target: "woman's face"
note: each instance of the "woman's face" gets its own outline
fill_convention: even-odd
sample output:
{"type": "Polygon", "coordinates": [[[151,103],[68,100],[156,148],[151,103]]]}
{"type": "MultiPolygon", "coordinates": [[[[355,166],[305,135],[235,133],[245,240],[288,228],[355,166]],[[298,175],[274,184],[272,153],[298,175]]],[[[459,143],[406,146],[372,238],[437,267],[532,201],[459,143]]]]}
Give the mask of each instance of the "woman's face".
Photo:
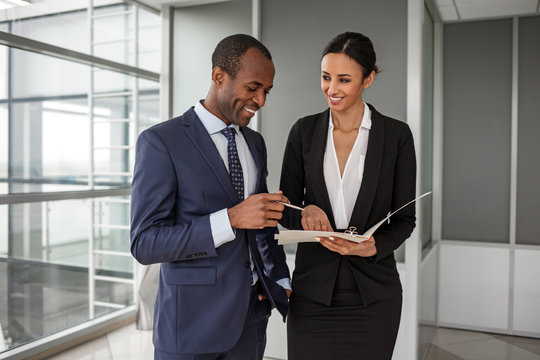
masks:
{"type": "Polygon", "coordinates": [[[321,64],[321,88],[330,108],[334,111],[345,111],[356,106],[361,106],[363,89],[370,86],[374,77],[374,73],[370,74],[363,80],[363,68],[354,60],[343,53],[328,53],[323,58],[321,64]]]}

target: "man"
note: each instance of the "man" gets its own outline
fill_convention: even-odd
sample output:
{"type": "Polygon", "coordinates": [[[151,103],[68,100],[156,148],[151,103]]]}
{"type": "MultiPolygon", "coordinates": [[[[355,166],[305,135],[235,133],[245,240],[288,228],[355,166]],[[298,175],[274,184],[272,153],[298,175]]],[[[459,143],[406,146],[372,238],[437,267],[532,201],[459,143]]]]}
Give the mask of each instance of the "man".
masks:
{"type": "Polygon", "coordinates": [[[265,103],[267,94],[272,87],[275,71],[269,51],[257,40],[250,36],[240,34],[227,37],[218,44],[212,56],[212,83],[206,98],[180,116],[157,125],[143,132],[138,139],[132,190],[131,253],[142,264],[161,263],[158,297],[156,301],[153,338],[156,360],[213,359],[262,359],[266,342],[266,324],[272,307],[276,307],[285,319],[290,291],[289,273],[282,247],[278,246],[273,237],[284,207],[275,201],[289,202],[281,193],[269,194],[266,186],[267,168],[266,148],[261,135],[246,127],[254,115],[265,103]]]}

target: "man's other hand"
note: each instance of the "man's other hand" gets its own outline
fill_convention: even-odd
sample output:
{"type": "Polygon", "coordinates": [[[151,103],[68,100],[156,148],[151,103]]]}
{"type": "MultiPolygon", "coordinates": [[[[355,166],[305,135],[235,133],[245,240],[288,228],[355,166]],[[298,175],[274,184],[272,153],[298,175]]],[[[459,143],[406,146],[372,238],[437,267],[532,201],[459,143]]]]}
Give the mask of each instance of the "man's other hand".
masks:
{"type": "Polygon", "coordinates": [[[233,229],[261,229],[267,227],[273,227],[277,226],[278,220],[282,219],[282,213],[285,205],[275,202],[278,201],[289,203],[289,200],[283,195],[281,191],[272,194],[268,193],[253,194],[237,205],[227,210],[230,222],[233,229]]]}

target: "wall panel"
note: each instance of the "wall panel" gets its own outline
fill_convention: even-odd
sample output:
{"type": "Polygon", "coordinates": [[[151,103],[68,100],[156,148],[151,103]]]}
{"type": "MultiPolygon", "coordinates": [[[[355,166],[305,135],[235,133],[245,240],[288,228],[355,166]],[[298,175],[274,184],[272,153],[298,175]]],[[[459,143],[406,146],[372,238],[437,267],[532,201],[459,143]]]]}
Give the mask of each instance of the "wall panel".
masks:
{"type": "Polygon", "coordinates": [[[226,36],[238,33],[251,34],[251,0],[235,0],[221,3],[175,8],[174,15],[173,52],[173,116],[177,116],[182,114],[197,101],[206,97],[211,81],[211,56],[218,42],[226,36]]]}
{"type": "Polygon", "coordinates": [[[539,204],[540,198],[540,142],[538,138],[540,134],[540,123],[539,119],[540,109],[540,17],[520,18],[519,27],[519,69],[518,86],[519,90],[518,113],[518,156],[516,242],[520,244],[529,244],[540,245],[540,230],[538,226],[538,220],[540,216],[540,208],[539,204]]]}
{"type": "Polygon", "coordinates": [[[444,91],[443,172],[442,239],[509,243],[511,98],[512,52],[512,20],[504,20],[449,24],[444,27],[444,91]]]}

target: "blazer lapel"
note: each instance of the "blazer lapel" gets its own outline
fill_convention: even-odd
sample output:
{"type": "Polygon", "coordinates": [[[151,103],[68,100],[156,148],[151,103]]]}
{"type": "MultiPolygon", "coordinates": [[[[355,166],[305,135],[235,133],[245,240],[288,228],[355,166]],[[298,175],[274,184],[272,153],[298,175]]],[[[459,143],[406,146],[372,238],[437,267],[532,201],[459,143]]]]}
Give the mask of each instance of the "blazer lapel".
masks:
{"type": "Polygon", "coordinates": [[[242,133],[247,144],[251,154],[255,162],[257,170],[256,184],[255,189],[255,193],[261,192],[260,186],[262,182],[261,176],[263,175],[261,166],[263,162],[262,155],[258,148],[257,143],[256,135],[254,131],[250,131],[242,127],[239,129],[242,133]]]}
{"type": "Polygon", "coordinates": [[[227,169],[215,145],[203,124],[196,115],[192,108],[184,114],[184,126],[186,126],[186,134],[208,164],[214,174],[218,179],[227,195],[234,204],[238,203],[239,200],[234,189],[227,169]]]}
{"type": "Polygon", "coordinates": [[[321,209],[326,213],[332,226],[335,228],[335,223],[326,184],[324,177],[323,165],[324,159],[324,154],[326,149],[328,133],[329,119],[329,109],[324,112],[320,118],[317,118],[317,123],[314,128],[314,132],[312,138],[311,150],[312,154],[311,158],[312,164],[311,168],[312,173],[307,176],[311,180],[312,188],[316,198],[316,202],[320,205],[321,209]]]}
{"type": "Polygon", "coordinates": [[[384,122],[381,114],[377,112],[374,108],[370,106],[371,111],[372,125],[370,131],[368,145],[364,167],[364,174],[361,186],[355,204],[350,221],[349,226],[355,226],[360,234],[364,231],[375,195],[383,159],[384,137],[384,122]]]}

